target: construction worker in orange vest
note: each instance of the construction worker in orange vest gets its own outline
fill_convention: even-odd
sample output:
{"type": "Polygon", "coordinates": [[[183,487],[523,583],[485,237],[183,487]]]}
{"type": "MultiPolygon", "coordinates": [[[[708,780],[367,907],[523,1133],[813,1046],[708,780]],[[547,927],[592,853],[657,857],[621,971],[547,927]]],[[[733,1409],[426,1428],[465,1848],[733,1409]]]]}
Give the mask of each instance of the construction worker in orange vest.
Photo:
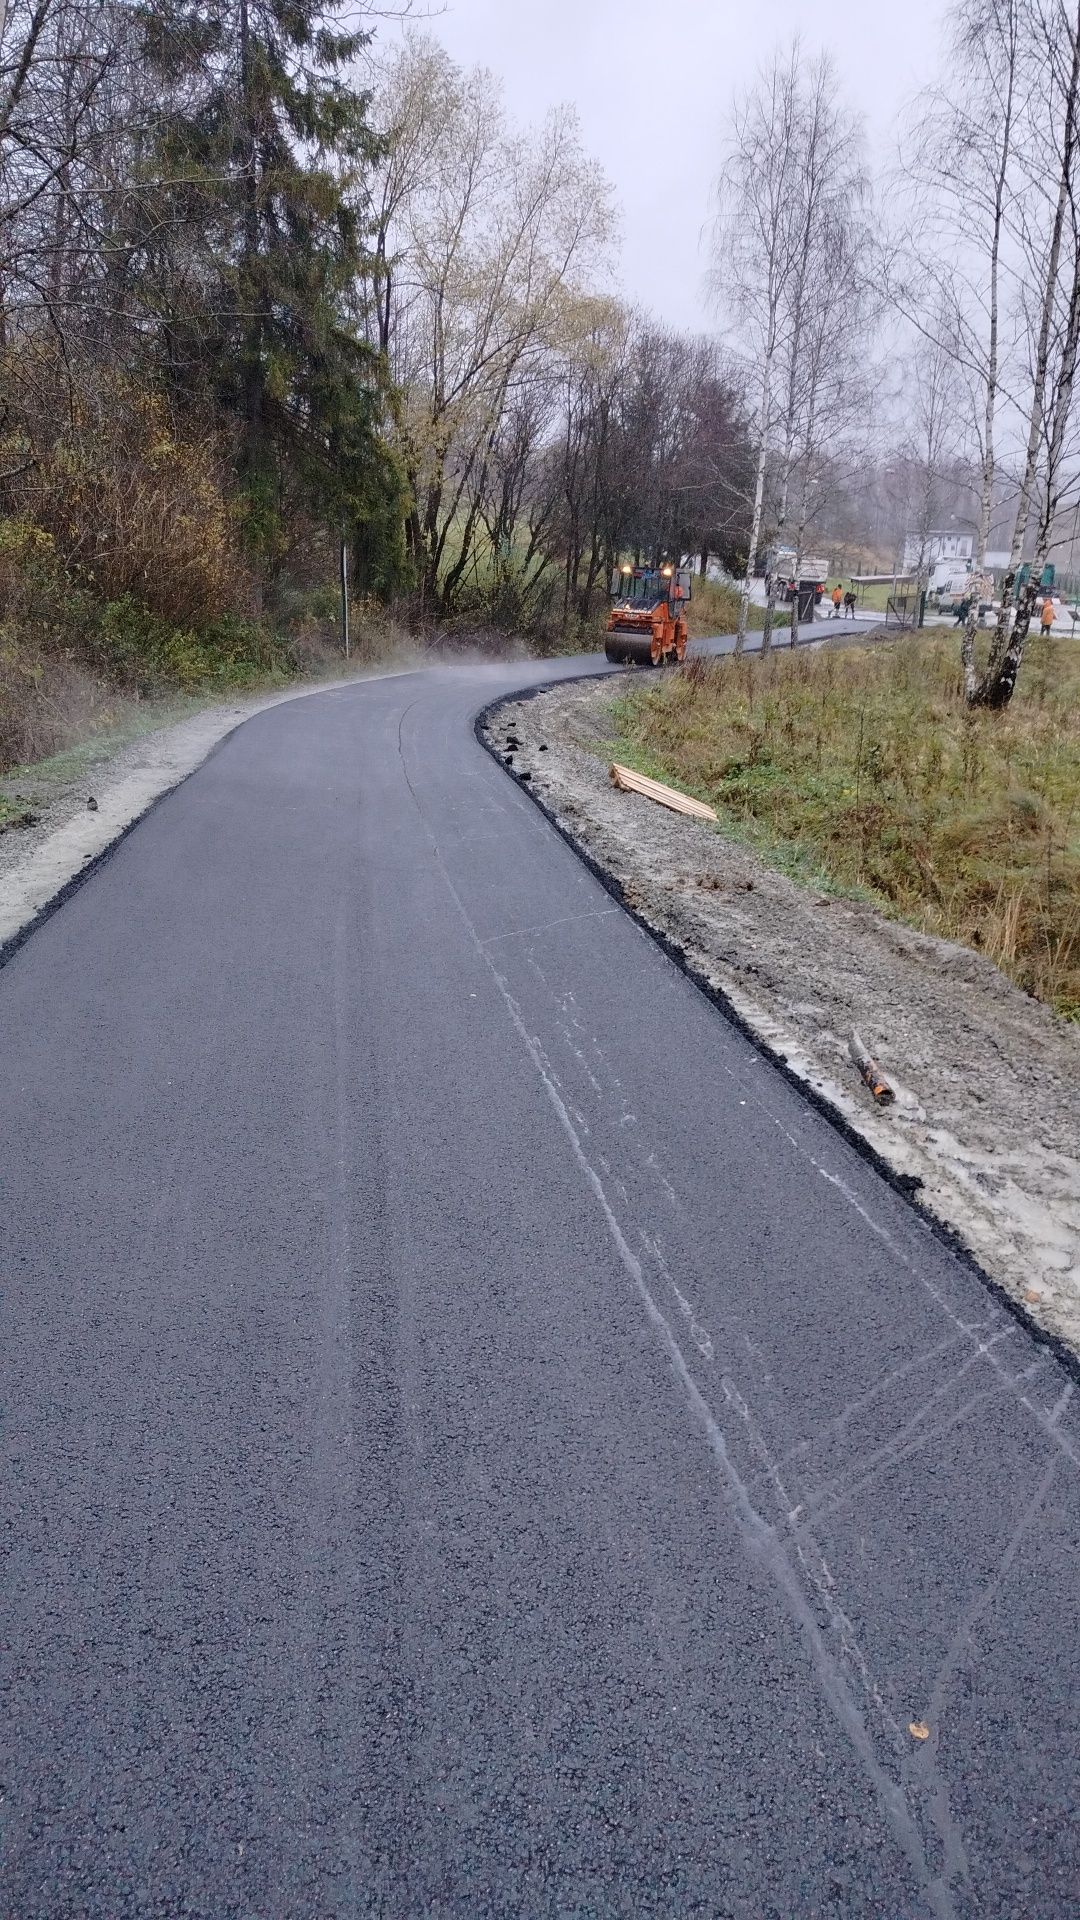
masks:
{"type": "Polygon", "coordinates": [[[838,620],[841,616],[841,612],[843,597],[842,588],[839,581],[834,588],[831,596],[833,607],[833,618],[838,620]]]}

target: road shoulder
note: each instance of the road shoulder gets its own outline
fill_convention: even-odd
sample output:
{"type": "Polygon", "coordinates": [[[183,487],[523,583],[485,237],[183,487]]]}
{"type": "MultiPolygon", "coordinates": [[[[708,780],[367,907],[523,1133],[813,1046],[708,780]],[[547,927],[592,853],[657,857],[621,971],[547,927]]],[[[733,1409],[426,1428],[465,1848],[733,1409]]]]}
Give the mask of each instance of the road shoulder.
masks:
{"type": "Polygon", "coordinates": [[[484,737],[642,921],[660,935],[696,979],[728,1005],[746,1028],[918,1201],[934,1222],[969,1250],[989,1279],[1038,1331],[1080,1354],[1080,1165],[1076,1089],[1080,1082],[1080,1032],[1025,995],[975,951],[902,927],[864,904],[797,884],[709,825],[674,815],[638,795],[616,792],[608,778],[611,684],[584,680],[502,704],[484,722],[484,737]],[[850,1059],[847,1043],[856,1028],[897,1085],[899,1098],[892,1108],[875,1108],[850,1059]]]}
{"type": "Polygon", "coordinates": [[[0,965],[23,941],[37,924],[57,907],[158,799],[184,781],[232,731],[255,715],[283,702],[351,686],[363,679],[381,679],[416,670],[404,664],[208,706],[185,719],[128,741],[92,741],[40,768],[28,767],[4,778],[4,793],[23,802],[30,822],[0,833],[0,965]]]}

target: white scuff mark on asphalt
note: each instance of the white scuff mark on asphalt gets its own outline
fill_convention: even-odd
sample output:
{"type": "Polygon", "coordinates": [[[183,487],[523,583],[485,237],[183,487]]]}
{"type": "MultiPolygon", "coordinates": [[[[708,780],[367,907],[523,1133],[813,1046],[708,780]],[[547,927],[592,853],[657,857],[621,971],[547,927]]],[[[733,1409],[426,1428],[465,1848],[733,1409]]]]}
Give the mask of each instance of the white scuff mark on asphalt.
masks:
{"type": "MultiPolygon", "coordinates": [[[[948,1685],[971,1641],[975,1625],[989,1607],[1017,1556],[1024,1538],[1046,1501],[1060,1457],[1051,1451],[1034,1490],[1026,1504],[990,1579],[964,1610],[934,1680],[928,1705],[918,1719],[929,1728],[929,1738],[911,1763],[913,1772],[928,1792],[936,1826],[945,1839],[944,1874],[949,1880],[969,1878],[969,1865],[961,1833],[952,1811],[948,1784],[938,1764],[941,1731],[948,1685]]],[[[1073,1389],[1068,1385],[1062,1397],[1062,1412],[1073,1389]]]]}
{"type": "MultiPolygon", "coordinates": [[[[1035,1404],[1028,1395],[1017,1391],[1019,1383],[1038,1368],[1029,1369],[1020,1375],[1011,1375],[991,1349],[1002,1338],[1020,1324],[1000,1311],[998,1315],[999,1331],[988,1340],[983,1339],[977,1324],[969,1323],[955,1308],[929,1273],[910,1259],[893,1236],[863,1205],[848,1183],[824,1167],[804,1144],[797,1139],[782,1122],[773,1115],[765,1102],[755,1095],[754,1102],[762,1113],[772,1121],[797,1152],[830,1184],[839,1190],[846,1201],[904,1269],[915,1279],[961,1336],[974,1345],[972,1359],[986,1358],[999,1375],[1003,1385],[1033,1417],[1043,1431],[1075,1465],[1080,1466],[1080,1452],[1062,1432],[1050,1422],[1044,1409],[1035,1404]]],[[[732,1069],[725,1068],[731,1078],[737,1077],[732,1069]]]]}
{"type": "Polygon", "coordinates": [[[661,1166],[655,1151],[650,1151],[645,1163],[654,1174],[663,1188],[675,1214],[682,1216],[683,1211],[675,1188],[661,1166]]]}
{"type": "Polygon", "coordinates": [[[880,1222],[876,1220],[862,1204],[850,1186],[839,1176],[831,1172],[817,1161],[805,1148],[795,1141],[794,1146],[809,1160],[821,1177],[840,1192],[850,1207],[856,1212],[875,1235],[904,1266],[911,1267],[896,1240],[880,1222]]]}
{"type": "Polygon", "coordinates": [[[821,1167],[805,1148],[801,1150],[824,1177],[839,1188],[851,1204],[904,1268],[917,1280],[961,1336],[974,1344],[971,1360],[986,1358],[998,1374],[1004,1387],[1014,1393],[1019,1402],[1033,1417],[1043,1431],[1075,1465],[1080,1466],[1080,1452],[1050,1420],[1044,1409],[1036,1405],[1027,1394],[1018,1392],[1019,1383],[1038,1367],[1030,1369],[1019,1375],[1011,1374],[992,1348],[1019,1324],[1000,1311],[998,1330],[987,1340],[976,1325],[965,1321],[930,1276],[908,1259],[907,1255],[861,1205],[844,1183],[821,1167]]]}
{"type": "Polygon", "coordinates": [[[1067,1382],[1057,1400],[1048,1415],[1051,1425],[1058,1425],[1064,1414],[1073,1395],[1074,1387],[1072,1382],[1067,1382]]]}
{"type": "Polygon", "coordinates": [[[403,713],[399,722],[398,741],[403,774],[446,885],[478,955],[488,969],[509,1016],[550,1100],[584,1179],[597,1200],[613,1244],[672,1367],[690,1409],[696,1417],[727,1486],[736,1522],[748,1551],[767,1569],[794,1619],[826,1699],[862,1765],[900,1849],[904,1853],[937,1920],[956,1920],[956,1909],[949,1890],[931,1870],[920,1833],[902,1786],[886,1772],[878,1757],[861,1709],[839,1661],[828,1646],[799,1576],[776,1531],[757,1509],[729,1452],[723,1430],[691,1372],[676,1335],[650,1289],[642,1266],[627,1240],[600,1177],[586,1154],[582,1139],[538,1036],[531,1034],[507,982],[479,936],[451,876],[409,776],[402,744],[403,713]]]}
{"type": "MultiPolygon", "coordinates": [[[[788,1521],[793,1530],[847,1503],[881,1474],[903,1463],[932,1442],[943,1437],[966,1421],[977,1407],[1002,1395],[1008,1389],[1001,1381],[995,1381],[971,1396],[952,1414],[923,1428],[922,1423],[926,1410],[939,1395],[932,1395],[927,1403],[897,1434],[856,1462],[851,1474],[837,1476],[789,1513],[788,1521]]],[[[1037,1360],[1028,1371],[1034,1373],[1043,1363],[1037,1360]]],[[[948,1385],[956,1385],[957,1376],[948,1385]]]]}
{"type": "MultiPolygon", "coordinates": [[[[887,1775],[876,1754],[861,1711],[837,1659],[828,1648],[798,1576],[774,1529],[757,1510],[729,1453],[723,1431],[688,1366],[674,1332],[650,1290],[641,1265],[627,1241],[600,1178],[587,1157],[569,1111],[548,1068],[539,1038],[529,1032],[506,982],[478,942],[515,1027],[549,1096],[583,1175],[600,1205],[611,1239],[671,1363],[688,1402],[699,1421],[729,1489],[737,1521],[748,1549],[766,1565],[789,1607],[813,1661],[824,1694],[862,1762],[894,1834],[939,1920],[954,1920],[955,1908],[947,1888],[931,1873],[922,1839],[901,1786],[887,1775]]],[[[447,884],[470,931],[471,923],[447,873],[447,884]]]]}
{"type": "Polygon", "coordinates": [[[880,1376],[870,1387],[850,1401],[824,1426],[795,1444],[782,1458],[782,1464],[788,1464],[842,1435],[849,1422],[868,1409],[871,1405],[917,1369],[940,1357],[961,1338],[960,1334],[954,1331],[930,1347],[918,1350],[895,1368],[880,1376]]]}
{"type": "Polygon", "coordinates": [[[487,936],[480,944],[485,947],[498,942],[540,934],[581,921],[607,917],[620,911],[619,907],[609,907],[589,910],[561,917],[551,921],[519,929],[511,929],[503,933],[487,936]]]}
{"type": "Polygon", "coordinates": [[[714,1346],[711,1336],[699,1320],[695,1307],[676,1282],[657,1240],[646,1235],[642,1229],[642,1237],[648,1247],[651,1256],[670,1289],[687,1324],[696,1348],[703,1358],[710,1362],[714,1359],[714,1346]]]}

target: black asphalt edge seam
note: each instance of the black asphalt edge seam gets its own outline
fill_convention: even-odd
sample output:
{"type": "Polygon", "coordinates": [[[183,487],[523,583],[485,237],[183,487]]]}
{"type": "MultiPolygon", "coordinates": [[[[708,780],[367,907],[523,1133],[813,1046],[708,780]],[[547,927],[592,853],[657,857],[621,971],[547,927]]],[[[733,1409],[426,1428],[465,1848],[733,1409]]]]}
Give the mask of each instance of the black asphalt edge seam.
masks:
{"type": "Polygon", "coordinates": [[[100,871],[130,834],[157,808],[204,766],[246,721],[247,716],[216,741],[198,763],[157,794],[75,873],[19,928],[0,944],[0,971],[4,968],[28,940],[78,891],[91,876],[100,871]]]}
{"type": "Polygon", "coordinates": [[[681,946],[628,902],[621,881],[606,869],[535,791],[531,782],[506,763],[505,752],[486,736],[486,730],[501,709],[528,701],[566,685],[609,677],[601,670],[497,698],[477,714],[472,725],[479,744],[532,801],[543,816],[621,908],[663,951],[668,959],[736,1030],[763,1056],[908,1205],[937,1240],[980,1280],[998,1304],[1013,1317],[1036,1342],[1050,1351],[1073,1380],[1080,1381],[1080,1358],[1059,1336],[1037,1324],[1014,1297],[984,1267],[958,1231],[942,1220],[917,1197],[921,1179],[899,1173],[831,1101],[793,1068],[782,1053],[773,1047],[736,1008],[727,994],[694,965],[681,946]]]}

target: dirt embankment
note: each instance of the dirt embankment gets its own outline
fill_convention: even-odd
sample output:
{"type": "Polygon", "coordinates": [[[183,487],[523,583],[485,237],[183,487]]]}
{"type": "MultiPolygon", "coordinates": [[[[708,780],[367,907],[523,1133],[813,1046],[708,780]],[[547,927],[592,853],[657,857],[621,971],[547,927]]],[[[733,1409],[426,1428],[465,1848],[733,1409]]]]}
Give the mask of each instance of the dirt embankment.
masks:
{"type": "Polygon", "coordinates": [[[680,948],[694,971],[723,993],[739,1015],[901,1175],[916,1184],[920,1202],[963,1239],[985,1269],[1039,1325],[1080,1352],[1080,1032],[1012,985],[990,962],[973,951],[890,922],[865,904],[796,885],[710,825],[681,817],[610,784],[613,684],[576,682],[500,708],[489,726],[489,741],[502,753],[513,738],[513,766],[570,835],[619,883],[629,906],[680,948]],[[847,1049],[856,1028],[899,1090],[895,1106],[878,1110],[860,1081],[847,1049]]]}

